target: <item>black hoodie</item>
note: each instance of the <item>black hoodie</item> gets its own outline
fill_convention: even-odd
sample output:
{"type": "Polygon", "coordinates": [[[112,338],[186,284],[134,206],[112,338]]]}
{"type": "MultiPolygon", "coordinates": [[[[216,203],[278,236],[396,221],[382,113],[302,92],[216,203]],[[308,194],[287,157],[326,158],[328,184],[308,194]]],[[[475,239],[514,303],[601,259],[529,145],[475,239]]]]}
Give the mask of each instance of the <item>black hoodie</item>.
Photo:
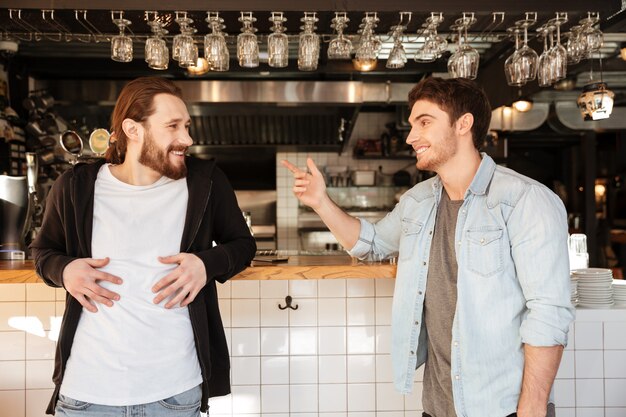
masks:
{"type": "MultiPolygon", "coordinates": [[[[238,206],[234,192],[222,171],[215,166],[215,161],[186,158],[189,197],[180,251],[195,254],[203,261],[207,275],[207,283],[188,307],[200,366],[203,377],[201,411],[206,413],[209,397],[230,394],[229,355],[219,309],[215,281],[224,282],[244,269],[254,257],[256,246],[238,206]],[[218,246],[211,247],[214,240],[218,246]]],[[[65,266],[77,258],[91,258],[91,246],[95,181],[103,161],[90,164],[79,164],[64,173],[54,184],[48,197],[42,227],[31,247],[38,275],[50,286],[63,287],[62,276],[65,266]]],[[[53,415],[66,366],[83,306],[67,292],[65,309],[56,350],[53,380],[56,388],[46,412],[53,415]]]]}

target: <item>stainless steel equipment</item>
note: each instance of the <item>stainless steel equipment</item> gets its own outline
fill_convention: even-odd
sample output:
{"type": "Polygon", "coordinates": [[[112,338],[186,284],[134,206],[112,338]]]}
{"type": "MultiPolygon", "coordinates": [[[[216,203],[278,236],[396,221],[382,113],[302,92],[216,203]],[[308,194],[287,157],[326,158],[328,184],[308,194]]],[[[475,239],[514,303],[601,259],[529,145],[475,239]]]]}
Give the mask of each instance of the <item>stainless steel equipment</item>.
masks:
{"type": "Polygon", "coordinates": [[[25,176],[16,177],[0,175],[0,259],[23,259],[24,253],[24,241],[25,227],[29,212],[29,200],[27,180],[25,176]]]}

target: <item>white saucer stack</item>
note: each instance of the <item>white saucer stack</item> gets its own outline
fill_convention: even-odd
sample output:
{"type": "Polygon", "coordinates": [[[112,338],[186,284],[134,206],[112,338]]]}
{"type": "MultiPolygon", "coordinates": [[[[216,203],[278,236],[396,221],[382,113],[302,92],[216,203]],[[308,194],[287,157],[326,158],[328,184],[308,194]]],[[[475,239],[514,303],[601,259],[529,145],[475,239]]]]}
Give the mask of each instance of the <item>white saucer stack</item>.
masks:
{"type": "Polygon", "coordinates": [[[577,281],[578,299],[578,305],[583,307],[598,308],[606,308],[612,306],[614,302],[612,285],[613,281],[612,272],[610,269],[598,268],[586,268],[572,271],[571,276],[577,281]]]}
{"type": "Polygon", "coordinates": [[[622,279],[613,279],[613,296],[615,304],[613,305],[620,307],[626,307],[626,280],[622,279]]]}
{"type": "Polygon", "coordinates": [[[571,275],[570,280],[570,290],[571,302],[573,306],[576,306],[578,302],[578,295],[577,286],[578,282],[577,281],[573,275],[571,275]]]}

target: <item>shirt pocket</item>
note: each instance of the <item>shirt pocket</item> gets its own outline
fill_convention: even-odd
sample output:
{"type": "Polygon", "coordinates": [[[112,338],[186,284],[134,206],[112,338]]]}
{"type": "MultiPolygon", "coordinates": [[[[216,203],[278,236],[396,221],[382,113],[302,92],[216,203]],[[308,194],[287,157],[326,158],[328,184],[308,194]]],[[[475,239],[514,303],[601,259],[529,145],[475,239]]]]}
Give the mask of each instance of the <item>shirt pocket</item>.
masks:
{"type": "Polygon", "coordinates": [[[502,248],[503,228],[496,226],[483,226],[467,230],[466,235],[468,243],[467,260],[468,269],[473,272],[482,276],[487,277],[491,276],[503,270],[503,252],[502,248]]]}
{"type": "Polygon", "coordinates": [[[404,218],[401,220],[402,232],[399,249],[399,260],[406,260],[411,258],[423,227],[423,223],[417,221],[413,219],[404,218]]]}

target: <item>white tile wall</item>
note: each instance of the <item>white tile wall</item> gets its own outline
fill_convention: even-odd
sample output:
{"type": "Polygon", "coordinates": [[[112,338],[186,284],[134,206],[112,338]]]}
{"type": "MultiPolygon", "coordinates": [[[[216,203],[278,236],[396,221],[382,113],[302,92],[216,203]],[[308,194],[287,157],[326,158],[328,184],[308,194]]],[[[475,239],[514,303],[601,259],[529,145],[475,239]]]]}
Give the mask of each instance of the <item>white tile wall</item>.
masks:
{"type": "MultiPolygon", "coordinates": [[[[231,354],[233,394],[211,400],[211,416],[223,417],[421,417],[422,369],[417,372],[413,393],[403,397],[395,393],[392,383],[390,352],[390,312],[394,281],[389,279],[369,280],[353,279],[318,281],[240,281],[218,286],[221,310],[231,354]],[[277,309],[289,294],[300,307],[295,311],[277,309]]],[[[49,289],[42,284],[3,284],[0,301],[0,417],[42,417],[52,391],[51,379],[55,344],[54,334],[60,323],[64,297],[64,291],[49,289]]],[[[554,388],[559,417],[586,416],[626,417],[626,335],[626,320],[593,321],[578,321],[571,329],[569,346],[565,350],[554,388]]]]}

